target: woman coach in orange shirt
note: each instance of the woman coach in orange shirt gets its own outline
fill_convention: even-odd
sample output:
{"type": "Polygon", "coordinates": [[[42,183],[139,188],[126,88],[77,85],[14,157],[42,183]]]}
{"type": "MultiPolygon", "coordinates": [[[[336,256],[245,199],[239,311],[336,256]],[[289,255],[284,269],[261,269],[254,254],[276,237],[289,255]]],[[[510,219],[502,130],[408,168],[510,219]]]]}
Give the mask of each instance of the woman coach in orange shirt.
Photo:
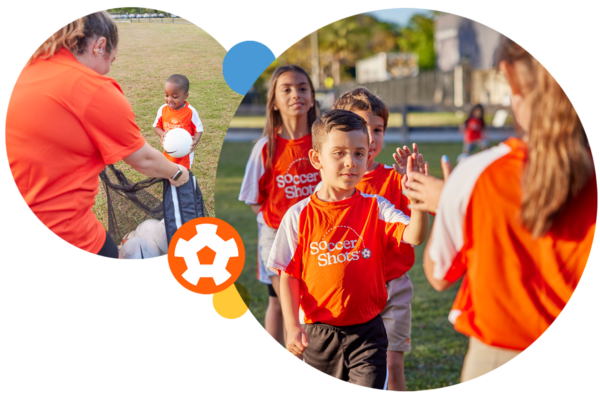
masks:
{"type": "Polygon", "coordinates": [[[418,202],[412,205],[413,209],[437,212],[434,226],[424,254],[424,269],[427,278],[435,289],[444,291],[463,275],[463,280],[449,316],[456,330],[470,336],[469,349],[464,361],[461,380],[465,381],[487,373],[511,359],[529,346],[552,324],[569,300],[579,281],[590,253],[596,223],[597,187],[592,158],[585,133],[576,111],[564,92],[544,67],[527,52],[512,41],[504,39],[498,50],[498,66],[511,87],[511,104],[515,117],[524,132],[522,139],[512,138],[491,149],[468,158],[445,181],[411,172],[407,185],[418,202]]]}
{"type": "Polygon", "coordinates": [[[19,191],[37,217],[50,229],[64,240],[88,252],[114,258],[118,257],[117,247],[92,211],[99,184],[98,175],[107,165],[123,160],[139,172],[151,177],[172,179],[171,183],[178,186],[186,182],[189,177],[188,171],[167,160],[161,153],[147,144],[135,122],[135,116],[119,85],[112,79],[106,76],[117,54],[118,34],[116,25],[107,12],[98,12],[74,21],[57,32],[38,49],[22,72],[15,86],[7,113],[6,140],[9,163],[19,191]]]}

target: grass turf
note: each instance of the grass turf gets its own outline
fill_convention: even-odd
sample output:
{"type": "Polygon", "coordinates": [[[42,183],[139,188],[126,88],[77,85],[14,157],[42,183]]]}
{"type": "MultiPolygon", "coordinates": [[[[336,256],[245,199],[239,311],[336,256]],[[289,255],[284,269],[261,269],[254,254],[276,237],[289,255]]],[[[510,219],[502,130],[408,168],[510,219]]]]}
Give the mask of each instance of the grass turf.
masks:
{"type": "MultiPolygon", "coordinates": [[[[243,97],[231,90],[224,80],[222,73],[222,63],[226,51],[215,39],[193,24],[152,24],[132,23],[130,24],[118,24],[119,34],[119,52],[108,76],[112,77],[119,83],[132,107],[142,134],[150,145],[162,151],[158,138],[152,126],[158,109],[164,102],[164,87],[166,79],[171,75],[176,73],[186,75],[190,82],[188,102],[197,110],[203,125],[204,133],[196,149],[192,171],[198,180],[209,213],[214,216],[214,185],[218,160],[224,136],[230,121],[243,97]]],[[[101,185],[93,211],[100,221],[107,227],[106,204],[106,196],[101,185]]],[[[124,172],[134,182],[147,178],[122,161],[115,165],[124,172]]]]}
{"type": "MultiPolygon", "coordinates": [[[[416,262],[409,274],[414,286],[414,297],[412,303],[412,332],[411,337],[412,351],[405,354],[405,371],[408,390],[432,389],[451,385],[459,382],[463,359],[467,349],[468,339],[463,335],[455,331],[447,318],[451,305],[458,289],[458,284],[444,292],[436,292],[426,280],[422,267],[423,245],[416,247],[416,262]]],[[[255,215],[248,206],[237,200],[246,164],[252,148],[253,143],[224,142],[217,174],[215,194],[217,207],[216,216],[226,221],[236,228],[242,237],[246,251],[246,260],[245,267],[238,281],[246,287],[250,294],[250,309],[259,322],[264,325],[264,319],[268,298],[267,287],[256,279],[257,251],[257,228],[255,215]]],[[[441,177],[440,157],[446,153],[453,162],[462,149],[462,143],[422,143],[418,148],[429,162],[432,175],[441,177]]],[[[393,161],[392,155],[398,144],[388,142],[376,160],[391,165],[393,161]]]]}
{"type": "MultiPolygon", "coordinates": [[[[457,127],[465,121],[467,117],[464,113],[442,112],[408,112],[407,118],[409,127],[427,127],[450,126],[457,127]]],[[[229,126],[237,128],[263,128],[265,125],[265,116],[234,116],[229,126]]],[[[390,113],[388,124],[389,127],[400,127],[403,125],[401,113],[390,113]]],[[[494,114],[485,114],[485,121],[487,125],[491,125],[494,114]]],[[[512,116],[509,115],[506,122],[508,124],[512,124],[512,116]]]]}

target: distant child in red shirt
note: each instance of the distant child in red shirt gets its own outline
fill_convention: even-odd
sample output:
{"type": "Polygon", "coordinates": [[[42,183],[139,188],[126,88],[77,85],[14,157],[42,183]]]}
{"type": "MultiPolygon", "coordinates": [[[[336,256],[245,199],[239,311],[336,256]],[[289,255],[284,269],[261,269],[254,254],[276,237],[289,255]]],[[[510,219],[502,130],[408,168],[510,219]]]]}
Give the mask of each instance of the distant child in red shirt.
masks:
{"type": "Polygon", "coordinates": [[[486,149],[489,144],[489,138],[485,133],[485,125],[483,117],[484,113],[483,105],[479,104],[474,106],[467,120],[461,125],[461,129],[464,131],[463,148],[463,154],[469,155],[474,151],[476,146],[479,146],[481,150],[486,149]]]}
{"type": "Polygon", "coordinates": [[[161,144],[164,140],[165,134],[170,130],[176,128],[182,128],[189,132],[193,139],[189,154],[183,157],[178,158],[172,157],[163,150],[163,153],[167,159],[188,169],[191,168],[194,156],[194,150],[198,143],[203,133],[203,127],[197,112],[186,100],[189,94],[189,79],[183,75],[176,74],[170,76],[167,80],[165,86],[165,99],[166,103],[159,108],[154,124],[156,134],[161,138],[161,144]]]}
{"type": "MultiPolygon", "coordinates": [[[[310,162],[321,174],[322,186],[316,193],[292,206],[284,216],[272,247],[267,266],[279,270],[281,277],[280,288],[282,308],[287,335],[286,347],[294,355],[302,354],[306,363],[332,376],[363,386],[384,389],[387,373],[386,359],[388,343],[385,328],[380,315],[387,303],[385,260],[387,249],[402,254],[426,240],[429,223],[428,214],[414,211],[410,218],[381,196],[363,193],[356,188],[366,171],[369,154],[369,137],[365,120],[356,114],[346,110],[331,110],[324,114],[312,127],[312,148],[309,154],[310,162]],[[300,310],[304,316],[301,323],[299,314],[300,310]]],[[[412,158],[408,159],[408,168],[413,168],[412,158]]]]}

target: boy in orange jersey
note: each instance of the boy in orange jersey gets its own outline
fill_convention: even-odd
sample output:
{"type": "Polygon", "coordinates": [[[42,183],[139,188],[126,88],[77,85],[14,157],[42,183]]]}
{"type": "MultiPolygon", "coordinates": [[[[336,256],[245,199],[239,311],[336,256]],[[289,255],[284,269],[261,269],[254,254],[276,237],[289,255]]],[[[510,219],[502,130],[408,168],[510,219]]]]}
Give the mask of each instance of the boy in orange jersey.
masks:
{"type": "MultiPolygon", "coordinates": [[[[386,250],[406,255],[413,245],[421,244],[426,239],[429,223],[428,214],[413,211],[411,219],[382,197],[363,193],[355,188],[366,172],[369,149],[369,138],[365,120],[353,112],[342,110],[331,110],[323,115],[312,127],[313,148],[309,153],[310,162],[320,172],[323,184],[318,191],[290,208],[283,218],[270,254],[267,266],[279,270],[281,301],[287,335],[286,348],[295,355],[302,354],[306,363],[337,378],[364,386],[383,389],[386,381],[387,336],[380,314],[386,305],[387,299],[385,264],[386,250]],[[300,308],[304,316],[302,326],[299,314],[300,308]]],[[[414,166],[410,157],[407,168],[414,166]]]]}
{"type": "MultiPolygon", "coordinates": [[[[425,169],[429,168],[419,153],[416,144],[413,145],[413,154],[405,145],[404,150],[398,149],[398,154],[393,154],[397,163],[393,168],[375,161],[383,146],[383,140],[389,116],[389,112],[384,102],[365,88],[357,88],[341,95],[334,105],[333,109],[342,109],[354,112],[366,120],[370,138],[369,157],[366,174],[356,187],[364,193],[380,195],[389,201],[398,209],[410,216],[409,199],[401,193],[401,180],[406,171],[406,163],[409,156],[425,169]]],[[[413,295],[413,286],[406,272],[413,266],[415,259],[414,251],[411,247],[405,254],[400,255],[393,252],[386,252],[386,284],[389,296],[386,307],[381,315],[385,326],[388,339],[388,351],[387,360],[389,373],[388,390],[406,390],[404,370],[404,352],[411,349],[410,339],[411,327],[411,303],[413,295]]]]}
{"type": "MultiPolygon", "coordinates": [[[[418,153],[417,145],[413,144],[413,155],[405,145],[403,152],[400,148],[394,157],[398,164],[391,167],[375,161],[383,146],[383,140],[388,121],[389,113],[387,106],[381,99],[364,88],[357,88],[341,95],[332,108],[342,109],[354,112],[366,120],[370,138],[370,156],[367,165],[367,171],[361,181],[355,187],[365,193],[379,195],[391,202],[394,206],[408,216],[411,216],[411,211],[408,207],[410,200],[401,193],[401,181],[406,172],[407,157],[411,158],[428,171],[428,165],[418,153]]],[[[413,286],[406,272],[413,266],[415,259],[414,249],[411,247],[402,255],[388,251],[386,255],[386,284],[389,297],[385,308],[381,315],[386,329],[388,340],[387,362],[389,371],[388,390],[406,390],[404,370],[404,352],[411,349],[410,339],[411,327],[411,303],[413,295],[413,286]]]]}
{"type": "Polygon", "coordinates": [[[189,94],[189,80],[183,75],[174,74],[167,79],[165,86],[165,99],[166,103],[160,107],[153,125],[156,133],[161,139],[161,144],[164,140],[165,134],[170,130],[176,128],[182,128],[189,132],[193,139],[189,154],[183,157],[179,158],[172,157],[163,150],[165,157],[175,163],[181,165],[189,170],[192,164],[194,156],[194,150],[202,135],[203,131],[203,127],[197,112],[186,100],[189,94]]]}

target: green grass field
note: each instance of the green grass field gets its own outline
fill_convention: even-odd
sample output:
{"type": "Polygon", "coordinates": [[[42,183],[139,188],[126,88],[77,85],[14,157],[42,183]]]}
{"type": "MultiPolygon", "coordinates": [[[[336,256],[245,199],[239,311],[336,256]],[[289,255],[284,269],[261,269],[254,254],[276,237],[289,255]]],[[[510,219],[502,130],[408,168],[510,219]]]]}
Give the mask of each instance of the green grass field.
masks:
{"type": "MultiPolygon", "coordinates": [[[[158,138],[152,126],[158,109],[164,102],[164,85],[168,76],[176,73],[186,75],[190,81],[190,88],[188,102],[197,110],[203,125],[204,133],[196,150],[192,171],[197,178],[209,213],[214,215],[214,183],[221,146],[231,118],[243,97],[229,88],[222,75],[222,63],[226,51],[215,39],[193,24],[161,24],[123,23],[118,25],[120,41],[118,55],[108,75],[116,80],[122,88],[135,113],[137,123],[149,144],[162,151],[158,138]]],[[[101,189],[97,196],[94,211],[99,220],[106,226],[106,198],[101,185],[101,189]]],[[[138,181],[146,178],[121,161],[116,167],[123,170],[132,181],[138,181]]]]}
{"type": "MultiPolygon", "coordinates": [[[[427,127],[450,126],[457,127],[464,122],[467,116],[463,113],[443,112],[410,112],[407,116],[407,122],[410,127],[427,127]]],[[[237,128],[263,128],[265,125],[265,116],[234,116],[229,126],[237,128]]],[[[402,114],[398,113],[391,113],[388,122],[388,127],[400,127],[403,125],[402,118],[402,114]]],[[[485,121],[490,126],[493,119],[493,115],[485,114],[485,121]]],[[[512,117],[510,114],[505,123],[512,124],[512,117]]]]}
{"type": "MultiPolygon", "coordinates": [[[[412,351],[406,354],[405,367],[408,390],[419,390],[443,387],[459,382],[462,361],[467,349],[468,340],[464,335],[457,333],[447,319],[448,312],[458,289],[458,285],[445,292],[436,292],[427,282],[422,269],[422,258],[424,245],[416,247],[416,262],[409,274],[414,286],[414,298],[412,304],[412,351]]],[[[256,276],[257,254],[257,228],[255,215],[248,206],[237,200],[246,164],[253,145],[252,143],[224,142],[218,169],[215,193],[216,203],[216,216],[228,222],[238,230],[244,242],[246,251],[246,261],[244,270],[238,281],[248,289],[251,299],[250,308],[254,316],[263,324],[268,296],[266,286],[258,282],[256,276]]],[[[453,162],[462,149],[462,143],[423,143],[418,147],[430,164],[432,175],[441,177],[440,157],[446,153],[453,162]]],[[[387,143],[376,160],[391,165],[393,161],[392,155],[398,145],[387,143]]]]}

